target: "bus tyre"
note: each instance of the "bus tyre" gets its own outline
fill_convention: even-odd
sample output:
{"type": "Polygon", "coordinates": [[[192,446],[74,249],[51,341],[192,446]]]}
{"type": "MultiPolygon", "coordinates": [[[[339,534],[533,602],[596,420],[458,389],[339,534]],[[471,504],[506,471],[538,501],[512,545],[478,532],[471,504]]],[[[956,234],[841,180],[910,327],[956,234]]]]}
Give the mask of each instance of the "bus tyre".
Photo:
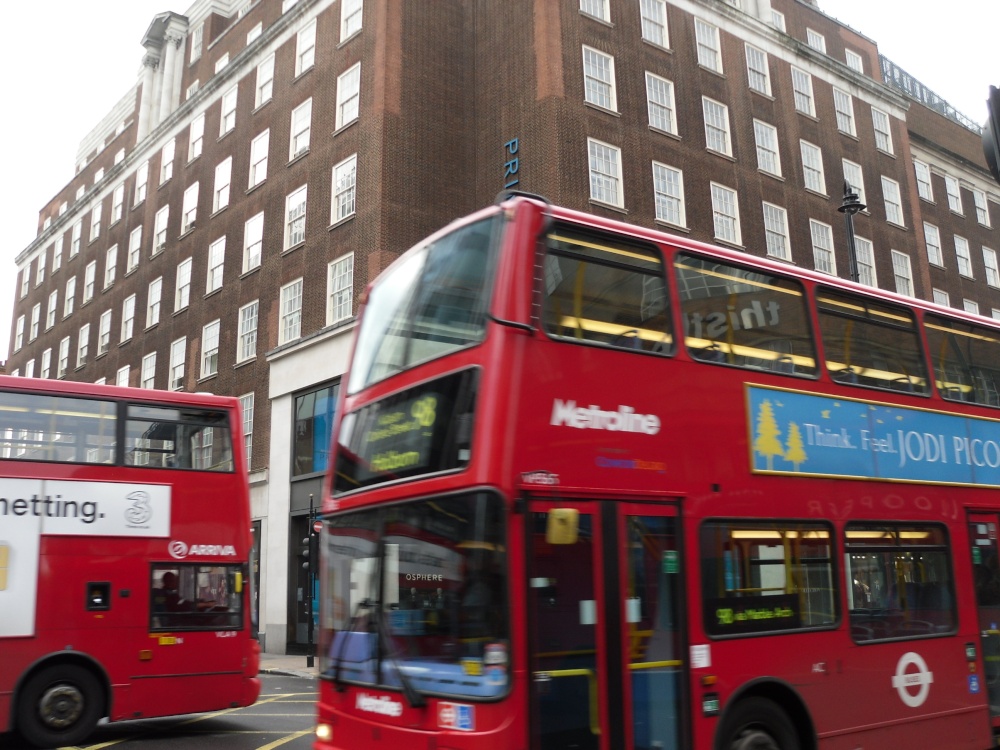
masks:
{"type": "Polygon", "coordinates": [[[17,716],[17,726],[22,737],[32,744],[41,747],[53,747],[79,744],[95,729],[102,712],[101,688],[98,681],[91,672],[77,665],[53,665],[43,669],[28,680],[21,694],[17,716]]]}
{"type": "Polygon", "coordinates": [[[799,750],[800,745],[796,731],[788,716],[779,706],[769,699],[758,697],[751,697],[739,702],[727,716],[720,729],[720,750],[799,750]]]}

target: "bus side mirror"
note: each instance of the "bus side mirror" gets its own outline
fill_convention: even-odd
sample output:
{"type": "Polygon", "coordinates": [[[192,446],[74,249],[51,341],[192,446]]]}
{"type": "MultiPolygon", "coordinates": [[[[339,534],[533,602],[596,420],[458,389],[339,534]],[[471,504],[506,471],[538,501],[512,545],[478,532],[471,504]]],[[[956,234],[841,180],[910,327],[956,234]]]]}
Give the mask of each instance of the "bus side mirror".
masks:
{"type": "Polygon", "coordinates": [[[579,524],[579,510],[572,508],[555,508],[548,513],[546,531],[546,543],[553,545],[571,545],[577,543],[579,524]]]}

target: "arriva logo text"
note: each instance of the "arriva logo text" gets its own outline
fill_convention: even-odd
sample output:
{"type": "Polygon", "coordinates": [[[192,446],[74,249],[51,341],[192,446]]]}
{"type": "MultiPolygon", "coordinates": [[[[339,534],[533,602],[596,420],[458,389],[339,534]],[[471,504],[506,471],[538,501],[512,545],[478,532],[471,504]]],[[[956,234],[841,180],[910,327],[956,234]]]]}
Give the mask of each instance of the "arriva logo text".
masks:
{"type": "Polygon", "coordinates": [[[231,545],[197,544],[191,546],[180,540],[173,540],[168,545],[169,554],[176,559],[183,559],[189,556],[199,555],[203,556],[226,557],[236,557],[236,552],[235,547],[231,545]]]}
{"type": "Polygon", "coordinates": [[[363,693],[358,693],[356,703],[356,709],[363,711],[387,716],[396,717],[401,716],[403,711],[402,703],[393,700],[387,696],[376,697],[363,693]]]}
{"type": "Polygon", "coordinates": [[[617,411],[602,410],[599,406],[578,407],[574,400],[564,401],[555,398],[550,423],[554,426],[564,426],[580,429],[594,429],[612,431],[642,433],[653,436],[659,432],[661,424],[660,419],[657,415],[637,413],[633,407],[619,404],[617,411]]]}

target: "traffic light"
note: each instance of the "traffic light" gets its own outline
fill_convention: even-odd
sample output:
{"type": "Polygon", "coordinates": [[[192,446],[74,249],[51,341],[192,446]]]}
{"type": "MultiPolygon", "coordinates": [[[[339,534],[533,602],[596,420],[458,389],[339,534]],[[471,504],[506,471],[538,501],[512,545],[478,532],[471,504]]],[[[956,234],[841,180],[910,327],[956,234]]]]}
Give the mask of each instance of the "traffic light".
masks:
{"type": "Polygon", "coordinates": [[[988,166],[995,180],[1000,184],[1000,90],[991,85],[987,102],[988,108],[988,118],[982,136],[984,155],[988,166]]]}

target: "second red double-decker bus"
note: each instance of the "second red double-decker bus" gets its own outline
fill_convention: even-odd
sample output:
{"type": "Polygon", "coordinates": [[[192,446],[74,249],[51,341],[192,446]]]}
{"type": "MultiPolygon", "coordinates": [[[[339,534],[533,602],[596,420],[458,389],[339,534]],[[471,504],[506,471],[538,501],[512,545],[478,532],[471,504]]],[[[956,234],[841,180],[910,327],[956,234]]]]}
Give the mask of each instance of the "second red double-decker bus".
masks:
{"type": "Polygon", "coordinates": [[[338,420],[335,461],[325,496],[321,588],[321,685],[316,748],[576,749],[823,750],[897,747],[970,749],[994,746],[1000,714],[1000,499],[1000,329],[995,322],[767,260],[548,205],[520,195],[449,226],[401,256],[368,290],[338,420]]]}
{"type": "Polygon", "coordinates": [[[233,398],[0,376],[0,733],[15,729],[29,742],[42,747],[73,745],[85,739],[103,718],[114,721],[226,709],[253,704],[259,693],[259,647],[251,620],[249,488],[245,467],[239,401],[233,398]]]}

